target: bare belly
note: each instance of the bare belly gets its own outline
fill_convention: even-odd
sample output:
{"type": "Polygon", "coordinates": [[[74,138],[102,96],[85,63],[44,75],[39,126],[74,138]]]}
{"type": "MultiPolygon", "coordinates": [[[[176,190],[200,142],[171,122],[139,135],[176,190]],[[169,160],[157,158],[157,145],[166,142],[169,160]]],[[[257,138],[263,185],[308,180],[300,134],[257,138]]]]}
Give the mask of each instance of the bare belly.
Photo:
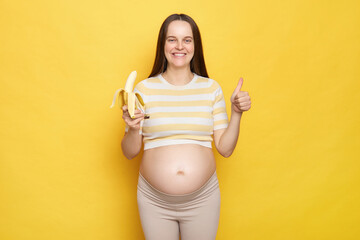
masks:
{"type": "Polygon", "coordinates": [[[144,151],[143,158],[140,167],[140,172],[145,179],[158,190],[170,194],[185,194],[190,193],[200,188],[209,179],[216,169],[216,165],[212,149],[198,145],[190,144],[183,144],[181,145],[175,145],[153,148],[144,151]]]}

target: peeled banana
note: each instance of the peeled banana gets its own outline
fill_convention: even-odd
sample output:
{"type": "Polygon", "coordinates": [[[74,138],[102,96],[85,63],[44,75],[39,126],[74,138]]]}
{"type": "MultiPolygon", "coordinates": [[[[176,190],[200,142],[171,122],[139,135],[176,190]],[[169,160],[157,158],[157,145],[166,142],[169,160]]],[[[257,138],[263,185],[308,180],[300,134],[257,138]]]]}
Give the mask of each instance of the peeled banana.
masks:
{"type": "Polygon", "coordinates": [[[125,105],[129,106],[128,107],[128,111],[131,118],[135,118],[135,109],[139,109],[140,111],[145,112],[145,107],[144,102],[140,94],[138,93],[134,93],[133,90],[134,83],[137,75],[137,71],[132,71],[134,72],[131,72],[127,79],[124,89],[118,89],[115,93],[112,104],[110,107],[111,108],[115,106],[116,99],[118,98],[118,103],[120,108],[121,108],[125,105]]]}

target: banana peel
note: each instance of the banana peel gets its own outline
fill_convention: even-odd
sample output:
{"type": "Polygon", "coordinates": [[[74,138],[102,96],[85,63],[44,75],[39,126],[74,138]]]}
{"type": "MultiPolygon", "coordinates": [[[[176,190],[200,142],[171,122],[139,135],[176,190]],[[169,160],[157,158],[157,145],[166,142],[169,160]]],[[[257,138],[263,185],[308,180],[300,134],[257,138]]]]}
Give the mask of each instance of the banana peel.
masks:
{"type": "Polygon", "coordinates": [[[145,113],[145,105],[143,100],[140,94],[138,93],[134,93],[133,90],[134,83],[137,75],[137,71],[132,71],[128,77],[124,88],[119,89],[115,92],[112,104],[109,108],[114,108],[117,98],[118,100],[118,104],[121,109],[125,105],[129,106],[128,107],[128,111],[131,118],[135,118],[135,110],[138,109],[142,112],[145,113]]]}

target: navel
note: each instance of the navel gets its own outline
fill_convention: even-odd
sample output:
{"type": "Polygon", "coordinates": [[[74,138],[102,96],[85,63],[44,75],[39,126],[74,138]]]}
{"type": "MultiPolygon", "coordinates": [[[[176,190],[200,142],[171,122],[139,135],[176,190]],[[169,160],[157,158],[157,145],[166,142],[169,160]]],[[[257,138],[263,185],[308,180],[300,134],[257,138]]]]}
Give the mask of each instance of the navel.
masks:
{"type": "Polygon", "coordinates": [[[179,171],[178,170],[177,175],[185,175],[184,171],[179,171]]]}

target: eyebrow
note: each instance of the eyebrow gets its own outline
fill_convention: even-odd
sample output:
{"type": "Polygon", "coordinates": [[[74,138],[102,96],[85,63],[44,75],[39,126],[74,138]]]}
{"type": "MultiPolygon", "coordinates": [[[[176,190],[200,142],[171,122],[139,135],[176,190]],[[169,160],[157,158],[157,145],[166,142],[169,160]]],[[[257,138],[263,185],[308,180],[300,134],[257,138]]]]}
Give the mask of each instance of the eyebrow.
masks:
{"type": "MultiPolygon", "coordinates": [[[[166,39],[169,38],[177,38],[174,36],[167,36],[166,39]]],[[[183,38],[189,38],[193,39],[194,38],[190,36],[186,36],[183,38]]]]}

